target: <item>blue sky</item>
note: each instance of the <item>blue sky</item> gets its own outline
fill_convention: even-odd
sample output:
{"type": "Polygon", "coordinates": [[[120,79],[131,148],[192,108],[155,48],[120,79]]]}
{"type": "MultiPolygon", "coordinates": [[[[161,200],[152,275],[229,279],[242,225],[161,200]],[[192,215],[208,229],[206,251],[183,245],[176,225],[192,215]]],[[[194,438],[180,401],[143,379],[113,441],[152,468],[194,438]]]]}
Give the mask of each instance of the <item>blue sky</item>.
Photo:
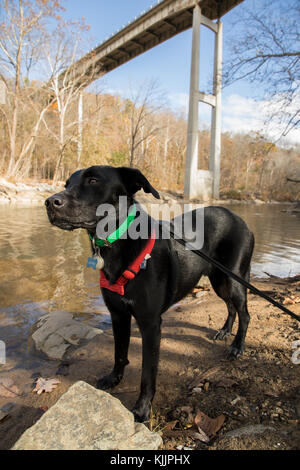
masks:
{"type": "MultiPolygon", "coordinates": [[[[130,87],[139,88],[147,80],[155,78],[166,97],[169,105],[173,110],[186,112],[188,100],[190,63],[192,35],[190,30],[182,33],[139,56],[106,75],[101,79],[100,88],[105,92],[118,93],[126,97],[130,97],[130,87]]],[[[66,0],[64,18],[74,20],[83,16],[90,27],[90,33],[93,47],[97,46],[113,33],[125,25],[153,5],[158,0],[116,0],[112,1],[104,0],[66,0]]],[[[234,84],[223,90],[223,113],[222,126],[225,131],[238,131],[262,130],[263,102],[256,103],[257,90],[245,80],[234,84]]],[[[200,91],[209,91],[209,82],[212,76],[213,50],[214,34],[202,25],[201,35],[200,91]]],[[[251,5],[252,0],[246,0],[223,17],[223,31],[224,45],[223,56],[225,61],[228,57],[228,52],[226,48],[226,40],[230,31],[233,14],[238,14],[241,9],[251,5]]],[[[207,126],[210,120],[210,106],[200,104],[199,109],[200,126],[207,126]]],[[[291,140],[300,143],[299,136],[290,135],[291,140]]]]}

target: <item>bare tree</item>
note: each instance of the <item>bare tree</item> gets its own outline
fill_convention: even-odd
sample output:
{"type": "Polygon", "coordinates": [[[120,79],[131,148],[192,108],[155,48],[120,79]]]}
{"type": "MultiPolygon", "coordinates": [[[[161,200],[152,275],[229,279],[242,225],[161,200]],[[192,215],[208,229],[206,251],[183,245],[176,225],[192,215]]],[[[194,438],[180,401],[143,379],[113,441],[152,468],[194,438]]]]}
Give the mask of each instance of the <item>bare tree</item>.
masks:
{"type": "Polygon", "coordinates": [[[151,140],[161,127],[154,115],[157,114],[163,105],[163,99],[161,93],[155,80],[150,80],[140,87],[135,91],[131,93],[131,100],[127,100],[127,113],[129,121],[129,165],[131,167],[138,163],[135,160],[135,155],[138,148],[142,146],[142,156],[144,157],[150,140],[151,140]]]}
{"type": "Polygon", "coordinates": [[[234,16],[234,23],[228,41],[228,46],[230,50],[232,59],[225,65],[224,82],[225,86],[245,78],[258,86],[258,90],[264,92],[263,98],[267,100],[269,119],[274,123],[280,124],[280,136],[286,136],[291,129],[300,126],[300,29],[300,0],[266,0],[262,1],[252,0],[248,4],[248,9],[243,3],[234,16]]]}
{"type": "Polygon", "coordinates": [[[7,175],[17,175],[20,171],[26,155],[30,153],[44,115],[50,103],[43,106],[37,106],[33,86],[28,86],[30,73],[39,60],[40,46],[45,30],[45,21],[50,18],[55,19],[62,8],[58,0],[0,0],[0,9],[2,13],[0,24],[0,77],[6,84],[8,92],[7,105],[0,106],[0,111],[4,117],[9,139],[9,161],[7,171],[7,175]],[[31,128],[26,137],[22,134],[22,139],[18,139],[18,130],[24,117],[24,111],[31,112],[30,120],[27,120],[27,125],[31,128]]]}
{"type": "Polygon", "coordinates": [[[65,30],[63,22],[57,26],[55,33],[55,41],[53,41],[53,35],[49,35],[42,48],[43,60],[44,65],[50,77],[46,87],[53,103],[52,108],[53,115],[51,120],[44,116],[43,122],[48,132],[56,143],[58,148],[53,178],[54,183],[57,181],[60,169],[65,153],[69,146],[73,143],[77,144],[77,167],[80,163],[80,157],[82,145],[81,138],[82,140],[83,125],[85,120],[82,115],[83,97],[82,93],[84,88],[88,85],[91,79],[91,72],[90,68],[88,77],[85,76],[85,70],[83,69],[79,72],[72,67],[82,53],[83,49],[81,38],[81,31],[84,26],[80,25],[71,32],[65,30]]]}

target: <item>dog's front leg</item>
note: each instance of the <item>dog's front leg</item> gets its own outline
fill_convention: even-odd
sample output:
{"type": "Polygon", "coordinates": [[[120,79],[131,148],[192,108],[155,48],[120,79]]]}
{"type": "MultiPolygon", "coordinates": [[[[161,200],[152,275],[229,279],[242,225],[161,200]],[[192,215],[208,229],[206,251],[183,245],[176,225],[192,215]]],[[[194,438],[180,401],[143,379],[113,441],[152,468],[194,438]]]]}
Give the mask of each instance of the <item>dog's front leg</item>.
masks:
{"type": "Polygon", "coordinates": [[[128,357],[128,351],[130,339],[131,319],[131,314],[123,309],[120,313],[117,314],[111,311],[112,324],[113,328],[114,339],[115,355],[115,360],[114,367],[111,373],[99,379],[97,383],[97,388],[104,390],[112,388],[119,384],[119,383],[123,377],[125,366],[129,364],[128,357]]]}
{"type": "Polygon", "coordinates": [[[135,420],[141,422],[148,420],[150,414],[152,401],[155,393],[157,372],[159,357],[160,340],[161,334],[160,325],[161,321],[154,324],[148,325],[139,324],[138,319],[137,320],[142,336],[142,371],[140,395],[132,411],[135,417],[135,420]]]}

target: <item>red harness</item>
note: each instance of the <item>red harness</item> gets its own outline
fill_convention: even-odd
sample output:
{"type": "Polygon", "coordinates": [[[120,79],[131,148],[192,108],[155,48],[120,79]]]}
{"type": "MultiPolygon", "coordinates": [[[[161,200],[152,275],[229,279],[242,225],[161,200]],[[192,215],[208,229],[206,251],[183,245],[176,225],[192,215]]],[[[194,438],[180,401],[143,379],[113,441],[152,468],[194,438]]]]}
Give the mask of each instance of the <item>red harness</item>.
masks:
{"type": "Polygon", "coordinates": [[[103,271],[104,270],[100,270],[100,287],[108,289],[121,295],[124,295],[124,287],[128,281],[133,279],[137,275],[141,268],[141,265],[147,254],[150,255],[152,251],[155,241],[155,232],[154,230],[145,247],[142,251],[138,256],[123,273],[114,284],[110,284],[105,275],[103,271]]]}

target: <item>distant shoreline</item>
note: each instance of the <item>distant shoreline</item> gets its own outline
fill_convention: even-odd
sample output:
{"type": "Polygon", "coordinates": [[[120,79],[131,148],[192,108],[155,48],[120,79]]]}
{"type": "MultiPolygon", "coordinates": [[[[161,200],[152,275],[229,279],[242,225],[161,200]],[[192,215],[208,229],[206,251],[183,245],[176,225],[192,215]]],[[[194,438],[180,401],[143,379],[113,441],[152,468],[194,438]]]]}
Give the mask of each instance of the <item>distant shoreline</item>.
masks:
{"type": "MultiPolygon", "coordinates": [[[[64,182],[59,182],[54,186],[50,182],[41,181],[11,182],[0,176],[0,206],[5,205],[31,206],[41,204],[50,195],[63,190],[64,182]]],[[[222,199],[207,201],[204,205],[229,204],[283,204],[292,205],[297,204],[297,201],[286,201],[268,200],[268,201],[252,198],[245,199],[223,198],[222,199]]],[[[173,193],[174,192],[159,191],[161,196],[161,202],[173,202],[186,203],[191,202],[197,204],[202,204],[201,200],[184,201],[181,196],[173,193]]],[[[141,191],[141,192],[137,194],[137,199],[146,204],[153,202],[153,198],[147,195],[141,191]]]]}
{"type": "Polygon", "coordinates": [[[49,183],[43,182],[16,182],[12,183],[3,178],[0,178],[0,205],[20,205],[25,206],[38,205],[44,202],[45,198],[54,193],[63,190],[63,183],[59,183],[55,186],[49,183]]]}

